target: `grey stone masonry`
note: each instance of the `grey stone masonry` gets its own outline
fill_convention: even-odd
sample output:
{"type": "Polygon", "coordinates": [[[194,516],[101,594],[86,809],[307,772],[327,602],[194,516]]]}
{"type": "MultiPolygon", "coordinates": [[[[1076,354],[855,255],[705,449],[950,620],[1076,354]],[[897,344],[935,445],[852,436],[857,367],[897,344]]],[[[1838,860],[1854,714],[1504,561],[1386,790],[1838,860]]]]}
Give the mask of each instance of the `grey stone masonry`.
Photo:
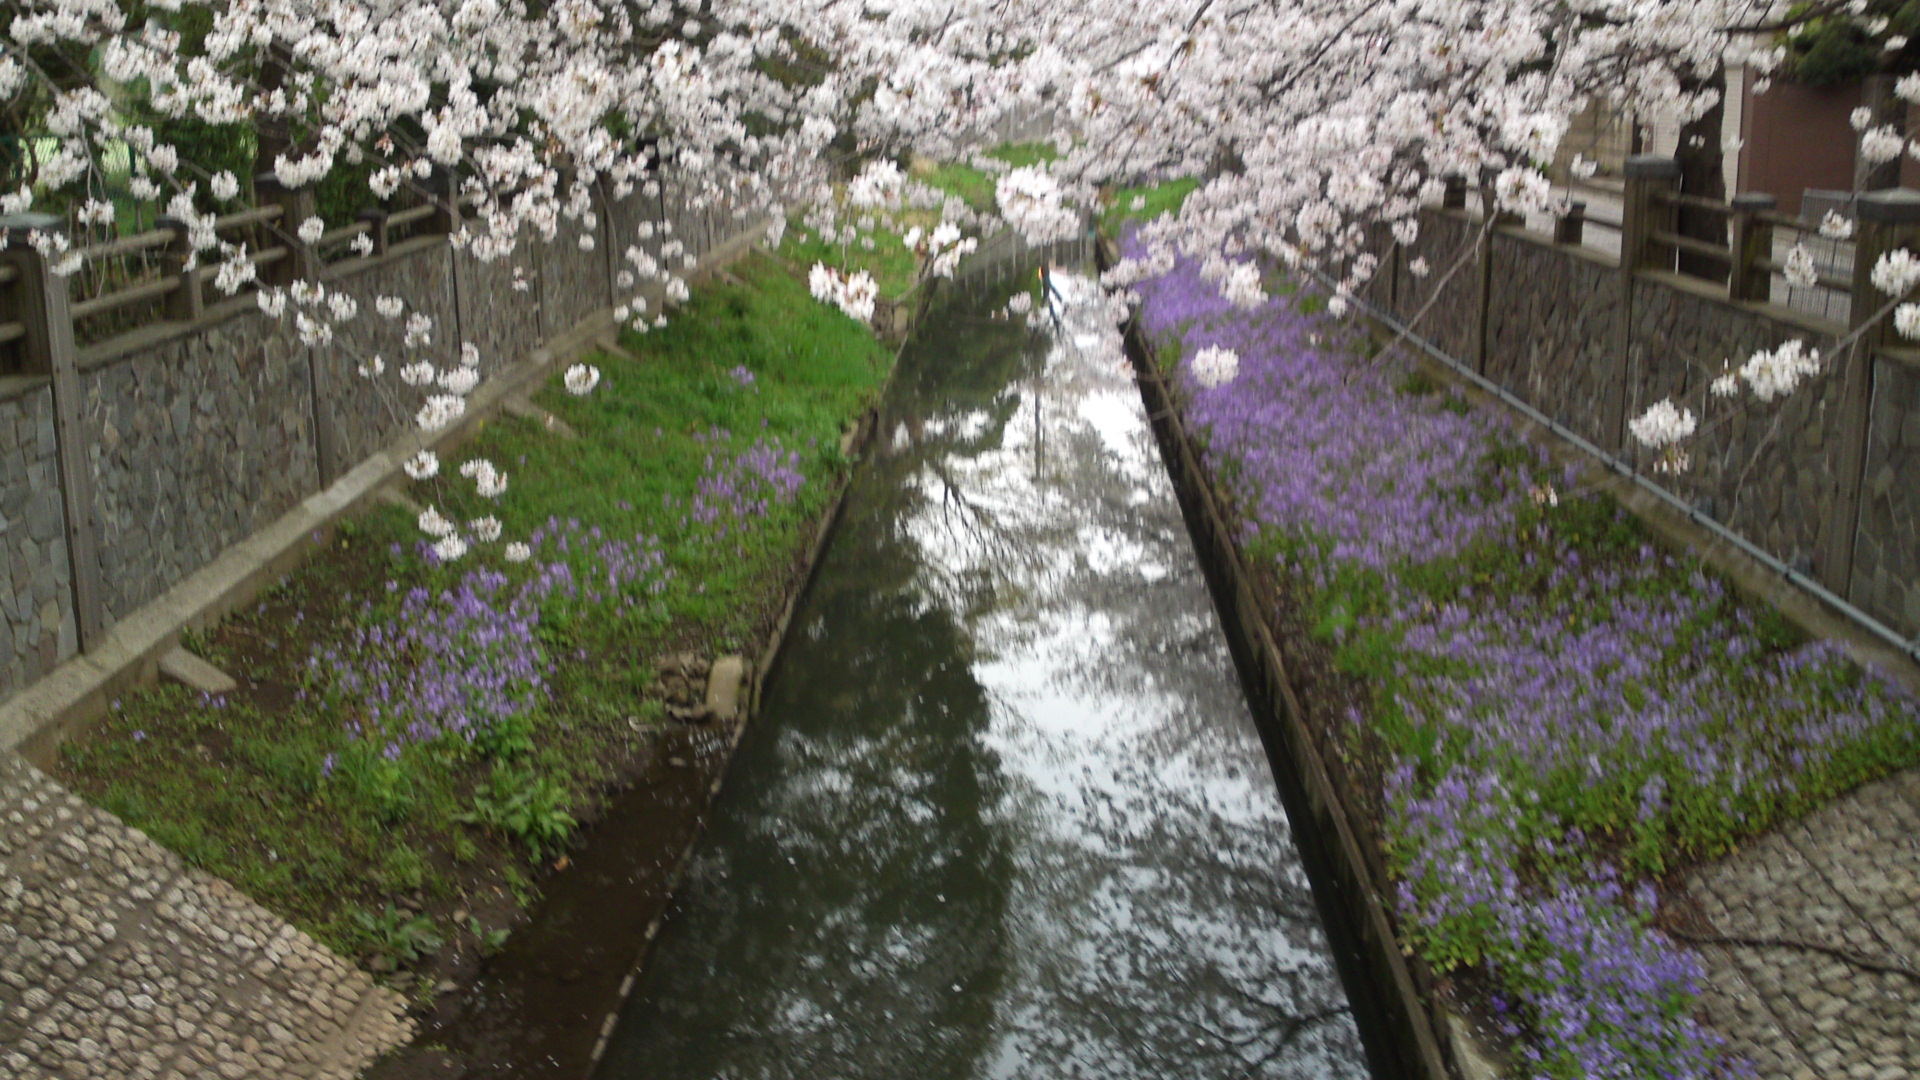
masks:
{"type": "Polygon", "coordinates": [[[66,521],[60,494],[51,393],[44,382],[10,398],[0,399],[0,698],[28,684],[76,652],[77,642],[70,581],[72,568],[67,545],[66,521]]]}
{"type": "Polygon", "coordinates": [[[1693,465],[1678,475],[1656,473],[1651,467],[1654,455],[1626,439],[1641,468],[1675,493],[1786,562],[1821,572],[1817,549],[1821,524],[1832,516],[1838,486],[1841,379],[1818,378],[1785,398],[1768,404],[1748,399],[1739,408],[1723,404],[1701,390],[1729,360],[1736,366],[1755,351],[1798,338],[1814,349],[1827,350],[1835,340],[1720,299],[1697,296],[1660,281],[1642,281],[1635,282],[1624,416],[1635,418],[1660,399],[1673,398],[1702,414],[1702,430],[1688,446],[1693,465]]]}
{"type": "Polygon", "coordinates": [[[1615,438],[1603,422],[1620,387],[1620,327],[1625,291],[1618,271],[1599,262],[1501,233],[1490,239],[1493,260],[1532,287],[1489,289],[1485,375],[1596,444],[1606,446],[1615,438]]]}
{"type": "Polygon", "coordinates": [[[313,439],[308,350],[300,345],[291,328],[249,311],[153,347],[83,369],[83,430],[93,478],[101,575],[108,622],[127,615],[285,511],[319,486],[313,439]]]}
{"type": "Polygon", "coordinates": [[[516,352],[500,354],[491,338],[472,339],[460,324],[453,282],[453,249],[430,240],[383,258],[347,261],[329,268],[328,287],[355,299],[361,316],[336,327],[333,345],[308,351],[314,362],[323,365],[331,397],[322,413],[334,428],[344,464],[349,466],[382,449],[411,428],[421,394],[397,380],[396,371],[403,364],[427,359],[443,371],[459,363],[461,338],[466,337],[482,349],[481,375],[492,375],[523,354],[516,352]],[[376,313],[376,301],[385,296],[404,299],[407,314],[423,314],[432,320],[433,331],[428,342],[410,349],[404,345],[406,318],[387,318],[376,313]],[[386,370],[381,376],[361,367],[379,356],[386,370]]]}
{"type": "Polygon", "coordinates": [[[12,753],[0,753],[0,1080],[213,1080],[345,1080],[412,1034],[403,999],[216,878],[190,868],[139,832],[81,801],[12,753]]]}
{"type": "Polygon", "coordinates": [[[1892,1080],[1920,1076],[1920,770],[1913,770],[1865,787],[1689,876],[1685,886],[1711,930],[1696,944],[1707,970],[1706,1007],[1712,1022],[1767,1080],[1892,1080]]]}
{"type": "Polygon", "coordinates": [[[1920,639],[1920,352],[1880,348],[1874,356],[1869,398],[1861,398],[1837,362],[1785,399],[1723,401],[1706,392],[1713,379],[1761,350],[1798,340],[1814,353],[1830,354],[1848,328],[1780,305],[1728,298],[1725,287],[1647,267],[1626,275],[1614,257],[1507,226],[1492,231],[1460,209],[1427,208],[1414,243],[1400,247],[1384,230],[1372,234],[1383,280],[1368,282],[1361,295],[1412,325],[1415,334],[1609,453],[1618,453],[1673,495],[1846,599],[1903,638],[1920,639]],[[1656,402],[1670,398],[1699,414],[1699,431],[1686,447],[1691,463],[1677,473],[1660,471],[1658,459],[1629,438],[1628,423],[1656,402]]]}
{"type": "Polygon", "coordinates": [[[1477,248],[1481,226],[1458,215],[1434,211],[1421,216],[1419,237],[1414,245],[1403,250],[1396,264],[1397,315],[1406,320],[1421,315],[1413,330],[1452,356],[1471,360],[1475,350],[1478,263],[1477,248]],[[1424,260],[1426,272],[1421,276],[1411,272],[1416,260],[1424,260]]]}
{"type": "Polygon", "coordinates": [[[1861,496],[1850,600],[1885,623],[1920,635],[1920,364],[1882,356],[1877,357],[1861,496]]]}

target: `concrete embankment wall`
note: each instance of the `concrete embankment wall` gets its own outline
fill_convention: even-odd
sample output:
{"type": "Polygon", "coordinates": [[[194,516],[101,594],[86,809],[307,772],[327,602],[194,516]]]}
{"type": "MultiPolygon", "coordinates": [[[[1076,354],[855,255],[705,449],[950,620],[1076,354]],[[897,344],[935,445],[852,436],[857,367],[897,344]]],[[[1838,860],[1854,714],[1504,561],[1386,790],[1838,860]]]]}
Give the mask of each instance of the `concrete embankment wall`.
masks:
{"type": "MultiPolygon", "coordinates": [[[[590,250],[581,248],[582,223],[563,220],[555,242],[526,242],[508,259],[484,263],[437,231],[399,241],[374,256],[345,258],[321,268],[327,287],[356,299],[361,315],[339,327],[333,345],[311,348],[300,343],[291,321],[263,316],[250,295],[210,304],[198,318],[156,321],[71,351],[50,374],[0,375],[0,702],[102,642],[120,622],[407,433],[419,397],[392,375],[402,359],[427,358],[443,369],[457,364],[462,341],[480,348],[483,376],[493,377],[617,303],[614,276],[641,223],[653,223],[653,238],[637,243],[655,256],[671,235],[686,247],[674,260],[703,257],[748,228],[728,207],[668,175],[656,196],[636,195],[599,207],[590,250]],[[431,343],[422,349],[403,348],[404,321],[381,318],[372,307],[379,296],[396,296],[434,321],[431,343]],[[388,362],[385,377],[364,379],[355,368],[372,353],[388,362]]],[[[25,305],[18,284],[0,302],[25,305]]]]}
{"type": "Polygon", "coordinates": [[[1404,323],[1439,349],[1604,450],[1618,453],[1701,515],[1714,519],[1909,640],[1920,639],[1920,350],[1889,343],[1834,359],[1829,371],[1781,400],[1736,407],[1710,402],[1686,472],[1653,473],[1651,457],[1628,436],[1626,423],[1665,397],[1699,403],[1707,381],[1760,350],[1795,338],[1824,353],[1847,335],[1847,328],[1771,302],[1729,300],[1725,287],[1663,270],[1623,270],[1617,258],[1510,225],[1489,226],[1465,210],[1430,208],[1422,212],[1418,240],[1402,247],[1380,229],[1373,246],[1382,263],[1362,298],[1404,323]],[[1428,268],[1424,277],[1411,273],[1418,259],[1428,268]]]}

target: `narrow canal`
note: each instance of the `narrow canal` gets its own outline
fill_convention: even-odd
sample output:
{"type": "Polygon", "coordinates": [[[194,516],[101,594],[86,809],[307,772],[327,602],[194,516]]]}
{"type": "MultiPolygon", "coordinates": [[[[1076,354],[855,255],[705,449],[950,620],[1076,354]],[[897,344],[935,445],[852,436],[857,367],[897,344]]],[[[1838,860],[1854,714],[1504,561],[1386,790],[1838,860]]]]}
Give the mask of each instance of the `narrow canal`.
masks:
{"type": "Polygon", "coordinates": [[[903,358],[878,434],[768,690],[758,727],[743,742],[698,853],[597,1074],[598,1080],[1280,1077],[1364,1077],[1364,1059],[1275,787],[1169,483],[1093,281],[1061,275],[1065,321],[1038,335],[957,302],[933,314],[903,358]]]}

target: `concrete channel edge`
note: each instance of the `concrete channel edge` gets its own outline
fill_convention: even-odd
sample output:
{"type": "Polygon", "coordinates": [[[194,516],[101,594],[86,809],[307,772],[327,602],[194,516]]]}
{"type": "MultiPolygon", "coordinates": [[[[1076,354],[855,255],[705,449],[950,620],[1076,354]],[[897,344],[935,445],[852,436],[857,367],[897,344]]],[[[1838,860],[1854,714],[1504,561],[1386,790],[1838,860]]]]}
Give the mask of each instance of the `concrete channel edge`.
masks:
{"type": "MultiPolygon", "coordinates": [[[[725,754],[707,794],[709,808],[722,790],[736,752],[749,727],[759,718],[766,679],[777,663],[793,618],[812,586],[822,559],[840,521],[855,477],[851,468],[821,518],[766,644],[757,659],[747,664],[741,710],[729,736],[725,754]]],[[[591,1079],[605,1054],[619,1018],[657,940],[661,920],[657,918],[647,928],[641,945],[620,985],[616,1000],[601,1024],[582,1079],[591,1079]]],[[[937,292],[930,284],[915,307],[877,399],[884,402],[912,337],[937,292]]],[[[701,816],[701,824],[677,856],[663,883],[668,898],[679,891],[694,853],[704,836],[706,815],[701,816]]],[[[842,442],[856,468],[877,429],[878,409],[872,406],[861,416],[853,431],[842,442]]]]}
{"type": "MultiPolygon", "coordinates": [[[[1464,1024],[1439,1002],[1425,968],[1412,963],[1395,930],[1385,902],[1387,882],[1367,855],[1348,807],[1351,800],[1335,781],[1313,737],[1283,656],[1265,621],[1262,606],[1224,515],[1208,484],[1195,444],[1159,371],[1152,346],[1135,320],[1126,325],[1124,341],[1166,466],[1177,493],[1253,713],[1272,762],[1301,853],[1315,873],[1315,893],[1345,984],[1374,986],[1373,1002],[1351,1001],[1375,1076],[1400,1080],[1481,1080],[1499,1075],[1464,1024]]],[[[1100,246],[1103,269],[1118,258],[1108,240],[1100,246]]]]}

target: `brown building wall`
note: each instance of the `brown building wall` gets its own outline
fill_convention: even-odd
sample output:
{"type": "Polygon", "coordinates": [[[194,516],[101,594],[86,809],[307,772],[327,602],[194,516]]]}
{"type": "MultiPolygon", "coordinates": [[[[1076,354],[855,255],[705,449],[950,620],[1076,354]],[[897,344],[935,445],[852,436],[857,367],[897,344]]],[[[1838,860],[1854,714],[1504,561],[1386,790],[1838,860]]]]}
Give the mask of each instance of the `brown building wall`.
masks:
{"type": "Polygon", "coordinates": [[[1853,186],[1856,135],[1848,124],[1849,113],[1861,104],[1860,84],[1817,89],[1780,81],[1762,94],[1752,94],[1750,72],[1742,126],[1744,149],[1740,162],[1738,190],[1775,194],[1781,213],[1799,214],[1803,191],[1810,188],[1850,191],[1853,186]]]}

